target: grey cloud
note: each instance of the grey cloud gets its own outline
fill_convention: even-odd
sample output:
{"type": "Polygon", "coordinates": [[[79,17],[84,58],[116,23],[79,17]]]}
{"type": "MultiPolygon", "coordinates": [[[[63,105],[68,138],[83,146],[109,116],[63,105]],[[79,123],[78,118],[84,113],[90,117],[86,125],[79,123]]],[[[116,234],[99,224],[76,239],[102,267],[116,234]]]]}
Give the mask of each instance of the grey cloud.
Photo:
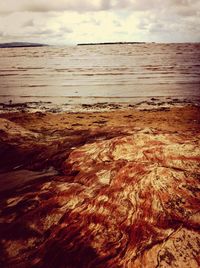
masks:
{"type": "Polygon", "coordinates": [[[189,6],[197,3],[199,0],[169,0],[169,2],[171,5],[182,6],[189,6]]]}
{"type": "Polygon", "coordinates": [[[25,23],[21,26],[26,27],[33,27],[34,25],[33,19],[29,19],[28,21],[24,22],[25,23]]]}
{"type": "Polygon", "coordinates": [[[125,0],[123,1],[116,1],[115,4],[114,2],[112,6],[113,6],[120,9],[121,7],[122,9],[125,8],[131,7],[131,1],[129,0],[125,0]]]}
{"type": "Polygon", "coordinates": [[[119,1],[119,0],[114,2],[111,0],[111,4],[109,5],[113,8],[120,9],[130,9],[134,11],[140,11],[155,10],[160,12],[163,10],[170,12],[173,10],[181,13],[181,10],[183,15],[185,14],[187,15],[186,9],[187,11],[188,9],[188,14],[196,14],[197,10],[200,10],[200,1],[198,0],[139,0],[141,1],[133,0],[127,0],[119,1]]]}
{"type": "Polygon", "coordinates": [[[184,17],[189,16],[197,16],[198,15],[198,11],[194,8],[192,9],[184,8],[180,8],[176,10],[175,10],[177,14],[184,17]]]}
{"type": "Polygon", "coordinates": [[[35,12],[66,11],[73,11],[82,12],[91,11],[128,9],[138,11],[142,11],[156,9],[160,10],[161,9],[165,9],[168,7],[174,7],[178,9],[186,7],[190,9],[198,5],[199,1],[197,0],[164,0],[166,1],[160,0],[139,0],[141,1],[135,0],[62,0],[58,1],[52,0],[19,0],[14,2],[14,0],[0,0],[0,13],[19,12],[28,11],[35,12]]]}
{"type": "Polygon", "coordinates": [[[1,13],[21,11],[43,12],[56,11],[62,11],[71,10],[80,12],[87,11],[96,11],[101,10],[120,9],[129,8],[138,9],[144,9],[151,8],[161,2],[158,0],[139,0],[141,1],[135,0],[62,0],[58,1],[50,0],[19,0],[14,2],[13,0],[0,0],[0,11],[1,13]]]}
{"type": "Polygon", "coordinates": [[[62,35],[68,33],[68,34],[73,32],[72,30],[66,27],[61,27],[57,30],[47,29],[39,29],[32,32],[34,34],[47,35],[51,36],[52,35],[62,35]]]}
{"type": "Polygon", "coordinates": [[[100,21],[94,18],[90,18],[90,19],[83,20],[82,23],[85,24],[90,24],[98,26],[102,23],[100,21]]]}
{"type": "Polygon", "coordinates": [[[149,30],[151,32],[155,32],[153,33],[159,32],[163,32],[161,33],[166,32],[167,32],[167,29],[165,25],[161,23],[154,23],[150,25],[149,30]]]}
{"type": "Polygon", "coordinates": [[[101,9],[105,10],[109,10],[111,7],[111,1],[109,0],[102,0],[101,3],[101,9]]]}
{"type": "Polygon", "coordinates": [[[168,4],[169,8],[169,11],[175,13],[180,16],[184,17],[189,16],[198,16],[198,12],[200,9],[200,1],[198,0],[169,0],[168,4]]]}
{"type": "MultiPolygon", "coordinates": [[[[33,35],[43,35],[51,37],[54,36],[54,37],[57,36],[62,36],[66,34],[69,34],[73,32],[74,31],[70,29],[67,27],[63,26],[61,27],[57,30],[47,29],[39,29],[32,31],[31,35],[32,34],[33,35]]],[[[29,33],[30,35],[30,31],[29,33]]]]}
{"type": "Polygon", "coordinates": [[[140,30],[146,30],[147,29],[148,23],[142,20],[142,21],[139,22],[137,26],[140,30]]]}
{"type": "Polygon", "coordinates": [[[83,0],[62,0],[58,1],[50,0],[31,0],[33,1],[25,0],[19,0],[13,3],[13,0],[1,0],[0,5],[0,12],[2,13],[17,12],[29,11],[34,12],[41,12],[58,11],[62,11],[71,10],[80,12],[83,11],[96,11],[102,9],[101,6],[101,1],[83,0]]]}
{"type": "Polygon", "coordinates": [[[49,29],[45,29],[47,30],[37,30],[32,32],[32,34],[41,35],[49,35],[54,34],[54,31],[49,29]]]}
{"type": "Polygon", "coordinates": [[[60,32],[65,33],[72,33],[73,31],[74,30],[67,28],[69,27],[63,26],[59,28],[60,32]]]}
{"type": "Polygon", "coordinates": [[[52,9],[51,8],[51,7],[44,4],[38,4],[31,3],[27,4],[23,6],[19,9],[19,11],[23,11],[38,12],[48,12],[54,10],[52,9]]]}
{"type": "Polygon", "coordinates": [[[142,11],[151,10],[157,8],[159,6],[163,5],[163,1],[159,0],[139,0],[141,1],[133,0],[127,0],[121,1],[117,0],[119,1],[115,1],[112,7],[113,7],[117,9],[129,9],[135,11],[142,11]]]}

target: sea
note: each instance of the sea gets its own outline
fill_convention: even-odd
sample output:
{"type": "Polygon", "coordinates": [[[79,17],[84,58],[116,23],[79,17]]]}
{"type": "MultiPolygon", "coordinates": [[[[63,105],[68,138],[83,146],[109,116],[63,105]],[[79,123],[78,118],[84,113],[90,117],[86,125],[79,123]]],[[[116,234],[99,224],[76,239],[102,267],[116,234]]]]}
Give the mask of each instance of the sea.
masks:
{"type": "Polygon", "coordinates": [[[79,103],[124,102],[137,102],[138,100],[159,97],[159,98],[196,99],[200,99],[200,43],[161,44],[153,43],[146,43],[144,44],[124,44],[73,46],[64,46],[60,47],[52,46],[39,47],[3,48],[0,49],[0,103],[7,103],[12,101],[12,103],[33,102],[45,102],[58,104],[79,103]]]}

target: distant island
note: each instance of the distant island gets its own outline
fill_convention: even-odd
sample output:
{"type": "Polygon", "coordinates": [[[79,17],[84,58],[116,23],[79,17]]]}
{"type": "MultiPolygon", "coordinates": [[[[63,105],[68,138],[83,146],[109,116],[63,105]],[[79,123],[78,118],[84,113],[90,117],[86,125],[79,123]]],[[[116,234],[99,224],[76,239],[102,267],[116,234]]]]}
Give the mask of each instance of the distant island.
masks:
{"type": "Polygon", "coordinates": [[[0,48],[13,48],[28,47],[36,47],[49,46],[46,44],[33,43],[25,42],[12,42],[8,43],[0,43],[0,48]]]}
{"type": "Polygon", "coordinates": [[[81,43],[77,44],[78,46],[91,45],[106,45],[121,44],[146,44],[146,42],[101,42],[99,43],[81,43]]]}

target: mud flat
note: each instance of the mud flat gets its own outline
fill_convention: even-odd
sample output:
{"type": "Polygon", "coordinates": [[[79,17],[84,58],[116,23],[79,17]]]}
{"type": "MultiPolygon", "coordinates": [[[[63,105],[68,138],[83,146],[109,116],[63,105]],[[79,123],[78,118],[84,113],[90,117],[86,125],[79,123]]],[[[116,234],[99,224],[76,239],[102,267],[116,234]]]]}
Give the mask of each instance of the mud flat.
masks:
{"type": "Polygon", "coordinates": [[[0,267],[74,267],[113,267],[150,267],[199,267],[200,223],[199,205],[200,193],[199,183],[200,167],[200,107],[186,104],[182,107],[161,106],[147,110],[145,106],[139,109],[135,105],[121,109],[116,107],[108,111],[99,110],[91,112],[87,106],[85,112],[41,112],[31,113],[27,111],[19,112],[10,111],[0,114],[0,154],[1,158],[0,169],[1,200],[0,205],[0,267]]]}

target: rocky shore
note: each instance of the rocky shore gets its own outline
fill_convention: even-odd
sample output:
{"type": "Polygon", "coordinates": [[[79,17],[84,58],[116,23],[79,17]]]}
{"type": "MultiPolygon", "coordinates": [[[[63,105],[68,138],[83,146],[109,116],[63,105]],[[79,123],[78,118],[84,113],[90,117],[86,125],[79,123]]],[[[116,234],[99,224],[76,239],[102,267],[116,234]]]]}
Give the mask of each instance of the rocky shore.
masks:
{"type": "Polygon", "coordinates": [[[190,98],[190,99],[170,97],[156,97],[126,98],[100,98],[96,97],[92,98],[76,97],[62,97],[62,101],[56,98],[55,97],[56,103],[52,101],[52,99],[47,97],[48,100],[38,101],[29,101],[28,102],[29,98],[24,97],[20,99],[20,102],[13,101],[7,95],[6,100],[8,101],[0,102],[0,113],[17,112],[28,112],[32,113],[37,112],[47,113],[80,112],[96,112],[111,111],[132,109],[141,110],[166,110],[170,108],[175,107],[195,106],[200,107],[200,99],[197,97],[190,98]],[[25,99],[28,101],[21,101],[25,99]],[[103,101],[100,99],[104,99],[103,101]]]}
{"type": "Polygon", "coordinates": [[[53,112],[15,112],[11,111],[0,114],[0,186],[1,197],[0,204],[0,267],[82,268],[89,267],[115,268],[120,267],[130,268],[177,267],[199,267],[200,223],[199,205],[200,193],[199,183],[200,167],[200,107],[185,104],[184,107],[157,105],[157,109],[149,109],[132,106],[122,109],[114,108],[109,111],[53,112]]]}

